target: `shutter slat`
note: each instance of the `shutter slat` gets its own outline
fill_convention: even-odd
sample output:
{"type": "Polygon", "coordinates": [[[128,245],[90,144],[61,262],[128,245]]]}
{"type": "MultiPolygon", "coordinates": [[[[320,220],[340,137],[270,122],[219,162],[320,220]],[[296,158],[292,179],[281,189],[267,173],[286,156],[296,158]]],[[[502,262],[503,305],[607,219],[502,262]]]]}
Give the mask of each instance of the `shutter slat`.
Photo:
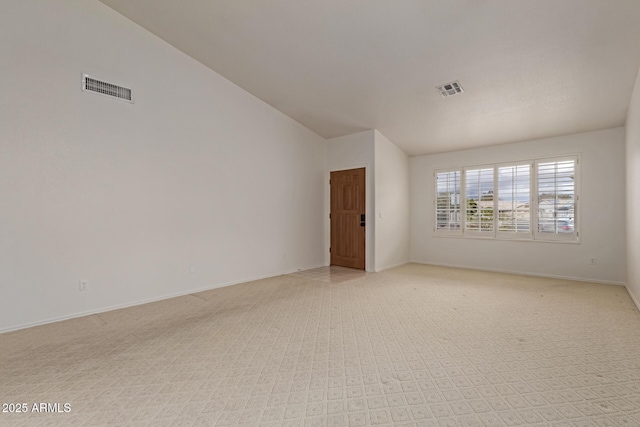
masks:
{"type": "Polygon", "coordinates": [[[481,169],[470,169],[465,171],[465,184],[466,192],[465,215],[465,230],[477,232],[494,232],[494,168],[483,168],[481,169]]]}
{"type": "Polygon", "coordinates": [[[539,163],[537,172],[538,176],[538,232],[554,234],[563,233],[573,233],[575,229],[574,221],[575,215],[575,177],[576,159],[559,161],[539,163]]]}
{"type": "Polygon", "coordinates": [[[531,229],[530,224],[530,164],[524,164],[520,165],[498,167],[498,208],[499,212],[498,223],[498,230],[502,232],[525,233],[530,233],[531,229]]]}
{"type": "Polygon", "coordinates": [[[461,171],[449,171],[447,172],[440,172],[436,173],[436,192],[437,196],[436,207],[436,230],[447,231],[456,231],[460,230],[460,181],[461,171]]]}

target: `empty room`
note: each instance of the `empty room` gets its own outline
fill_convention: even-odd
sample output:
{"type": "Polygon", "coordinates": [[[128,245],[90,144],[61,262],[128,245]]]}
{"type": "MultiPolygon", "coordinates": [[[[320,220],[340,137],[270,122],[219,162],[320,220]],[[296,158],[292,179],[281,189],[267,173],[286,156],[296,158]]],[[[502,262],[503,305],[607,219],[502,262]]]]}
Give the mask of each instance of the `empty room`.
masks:
{"type": "Polygon", "coordinates": [[[1,0],[0,13],[0,426],[518,426],[640,426],[640,51],[640,2],[636,0],[269,0],[1,0]]]}

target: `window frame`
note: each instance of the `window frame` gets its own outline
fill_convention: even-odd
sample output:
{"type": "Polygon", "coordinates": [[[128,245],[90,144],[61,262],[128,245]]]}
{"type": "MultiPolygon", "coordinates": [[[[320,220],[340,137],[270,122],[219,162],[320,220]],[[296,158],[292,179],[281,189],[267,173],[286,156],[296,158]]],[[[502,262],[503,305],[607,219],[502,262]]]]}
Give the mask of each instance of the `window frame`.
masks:
{"type": "Polygon", "coordinates": [[[534,163],[535,175],[534,190],[534,194],[537,200],[533,215],[535,223],[534,229],[534,239],[540,241],[579,242],[579,226],[580,222],[577,217],[580,211],[579,206],[580,193],[579,192],[579,157],[575,155],[538,159],[534,163]],[[574,167],[573,171],[574,175],[573,196],[574,194],[573,205],[573,220],[574,222],[573,231],[569,233],[547,233],[539,231],[539,214],[538,216],[540,202],[539,195],[539,176],[538,165],[541,163],[558,163],[567,161],[574,161],[574,167]]]}
{"type": "Polygon", "coordinates": [[[453,237],[479,239],[532,241],[545,242],[580,243],[580,171],[580,154],[575,154],[497,163],[435,169],[433,173],[435,193],[433,203],[434,224],[433,229],[433,235],[437,237],[453,237]],[[573,212],[573,231],[568,233],[551,233],[538,231],[539,216],[538,173],[538,165],[542,163],[554,163],[568,161],[574,161],[573,212]],[[499,174],[500,168],[529,165],[529,232],[505,231],[499,231],[499,208],[500,190],[499,174]],[[467,230],[467,171],[493,168],[493,231],[481,231],[467,230]],[[457,173],[459,177],[459,211],[460,222],[458,230],[438,229],[438,174],[451,173],[457,173]]]}
{"type": "MultiPolygon", "coordinates": [[[[434,230],[437,230],[439,235],[458,236],[462,236],[462,229],[463,225],[462,218],[463,213],[462,206],[462,171],[459,167],[458,169],[444,170],[434,172],[435,189],[434,206],[434,212],[435,216],[434,220],[434,230]],[[457,189],[458,189],[457,197],[458,201],[458,206],[457,213],[459,218],[458,229],[444,228],[445,229],[438,228],[438,216],[439,212],[438,199],[438,173],[457,173],[458,183],[457,189]]],[[[451,222],[449,217],[447,222],[451,222]]]]}
{"type": "MultiPolygon", "coordinates": [[[[460,197],[465,204],[461,207],[461,228],[463,236],[476,237],[494,237],[491,235],[495,235],[495,227],[496,223],[495,214],[495,165],[490,164],[488,165],[472,166],[462,168],[461,180],[462,182],[462,194],[464,194],[464,198],[460,197]],[[467,229],[467,206],[468,202],[467,193],[467,172],[472,171],[479,171],[481,176],[483,170],[484,171],[492,169],[491,180],[492,201],[491,206],[492,211],[491,228],[482,232],[482,214],[479,217],[480,230],[467,229]]],[[[480,204],[483,195],[480,194],[482,183],[479,179],[478,198],[478,202],[476,206],[476,210],[483,210],[480,204]]]]}
{"type": "Polygon", "coordinates": [[[495,169],[497,188],[496,192],[497,196],[497,202],[496,210],[498,211],[498,215],[496,218],[496,238],[500,239],[517,240],[531,240],[533,237],[533,191],[531,186],[533,179],[533,171],[535,162],[530,160],[525,161],[520,161],[496,164],[495,169]],[[499,174],[500,168],[515,167],[520,166],[529,166],[529,197],[528,201],[529,207],[529,232],[507,231],[501,231],[499,226],[500,218],[499,216],[500,188],[499,174]]]}

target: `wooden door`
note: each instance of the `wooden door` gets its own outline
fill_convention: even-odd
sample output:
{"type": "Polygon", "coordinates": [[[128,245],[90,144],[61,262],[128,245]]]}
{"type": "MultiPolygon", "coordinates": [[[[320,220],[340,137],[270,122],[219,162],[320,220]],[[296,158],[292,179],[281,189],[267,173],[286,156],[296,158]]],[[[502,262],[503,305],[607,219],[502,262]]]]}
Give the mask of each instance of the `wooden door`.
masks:
{"type": "Polygon", "coordinates": [[[330,264],[365,270],[365,233],[366,229],[365,206],[365,168],[331,172],[330,177],[330,208],[331,250],[330,264]]]}

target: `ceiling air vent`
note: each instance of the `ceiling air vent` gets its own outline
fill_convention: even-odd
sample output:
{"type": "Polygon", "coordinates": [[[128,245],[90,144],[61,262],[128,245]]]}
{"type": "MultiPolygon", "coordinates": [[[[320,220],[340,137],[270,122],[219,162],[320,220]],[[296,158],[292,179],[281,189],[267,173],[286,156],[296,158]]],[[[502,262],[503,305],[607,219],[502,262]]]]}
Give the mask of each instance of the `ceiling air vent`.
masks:
{"type": "Polygon", "coordinates": [[[131,89],[114,84],[98,80],[83,73],[82,86],[82,90],[92,92],[120,99],[128,102],[133,103],[133,94],[131,89]]]}
{"type": "Polygon", "coordinates": [[[464,92],[463,88],[457,80],[437,87],[435,88],[441,93],[442,97],[446,97],[456,95],[464,92]]]}

